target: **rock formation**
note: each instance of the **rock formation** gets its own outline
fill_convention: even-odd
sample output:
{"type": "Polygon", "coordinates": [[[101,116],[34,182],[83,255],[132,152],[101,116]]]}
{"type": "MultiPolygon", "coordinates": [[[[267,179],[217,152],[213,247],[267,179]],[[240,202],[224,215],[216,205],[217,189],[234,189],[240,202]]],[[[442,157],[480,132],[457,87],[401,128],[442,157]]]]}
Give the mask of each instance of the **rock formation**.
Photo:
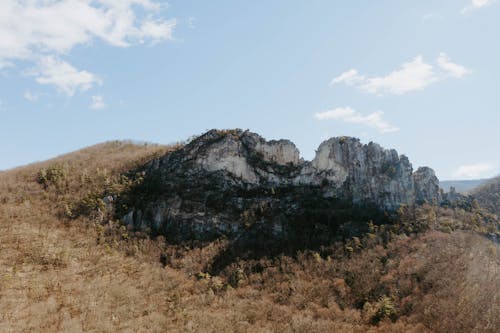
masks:
{"type": "Polygon", "coordinates": [[[298,149],[289,140],[267,141],[255,133],[239,130],[218,131],[213,129],[197,138],[181,149],[149,162],[144,169],[144,182],[133,191],[124,201],[128,210],[123,218],[124,222],[137,228],[147,228],[174,238],[209,239],[223,235],[230,236],[240,236],[243,230],[256,230],[279,237],[288,237],[302,229],[296,226],[308,227],[318,222],[326,228],[325,236],[337,233],[344,223],[339,216],[346,202],[362,211],[362,207],[376,207],[379,211],[393,212],[402,204],[435,203],[440,202],[439,182],[431,168],[419,168],[415,173],[406,155],[400,155],[394,150],[387,150],[375,143],[363,144],[356,138],[346,137],[331,138],[320,145],[312,162],[300,159],[298,149]]]}

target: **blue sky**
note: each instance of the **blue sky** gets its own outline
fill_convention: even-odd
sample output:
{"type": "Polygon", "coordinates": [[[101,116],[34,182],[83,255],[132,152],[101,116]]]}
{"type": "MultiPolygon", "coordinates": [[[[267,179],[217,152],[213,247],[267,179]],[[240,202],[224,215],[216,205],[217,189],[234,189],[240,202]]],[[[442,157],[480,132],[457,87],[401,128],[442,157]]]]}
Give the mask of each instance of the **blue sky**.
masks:
{"type": "Polygon", "coordinates": [[[48,158],[100,142],[118,139],[130,139],[161,143],[179,141],[212,128],[249,128],[268,139],[287,138],[295,142],[306,159],[310,159],[321,142],[331,136],[347,135],[359,137],[364,142],[374,141],[408,155],[415,168],[424,165],[433,167],[441,179],[489,177],[500,173],[500,42],[500,1],[483,0],[413,1],[310,1],[278,0],[272,1],[112,0],[3,0],[0,7],[0,170],[48,158]]]}

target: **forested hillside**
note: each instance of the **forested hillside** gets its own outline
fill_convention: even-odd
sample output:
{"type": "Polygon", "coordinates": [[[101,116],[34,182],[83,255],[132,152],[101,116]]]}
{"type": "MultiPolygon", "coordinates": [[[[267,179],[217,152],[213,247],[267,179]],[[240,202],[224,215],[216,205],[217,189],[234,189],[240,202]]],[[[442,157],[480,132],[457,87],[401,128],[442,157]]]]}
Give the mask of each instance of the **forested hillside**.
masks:
{"type": "Polygon", "coordinates": [[[495,231],[499,222],[481,210],[432,206],[400,207],[395,223],[384,225],[367,223],[368,231],[356,237],[335,240],[318,248],[277,252],[269,255],[249,256],[224,238],[208,242],[170,244],[164,236],[152,236],[145,231],[132,230],[107,214],[104,193],[125,194],[143,176],[133,173],[147,162],[179,147],[170,147],[113,142],[89,148],[48,161],[0,173],[0,331],[5,332],[110,332],[123,331],[146,332],[486,332],[498,332],[500,325],[499,293],[500,285],[498,246],[482,235],[495,231]]]}

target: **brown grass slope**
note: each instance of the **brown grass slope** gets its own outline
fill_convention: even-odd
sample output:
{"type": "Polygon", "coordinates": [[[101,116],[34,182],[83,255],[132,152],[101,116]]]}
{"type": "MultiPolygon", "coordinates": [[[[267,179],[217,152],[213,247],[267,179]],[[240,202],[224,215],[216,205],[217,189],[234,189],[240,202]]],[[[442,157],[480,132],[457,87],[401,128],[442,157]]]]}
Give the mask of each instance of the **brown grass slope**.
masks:
{"type": "Polygon", "coordinates": [[[45,162],[0,173],[0,332],[297,332],[498,332],[500,328],[499,292],[500,288],[498,246],[472,231],[478,217],[470,212],[425,206],[402,214],[402,220],[409,221],[401,232],[373,230],[370,234],[325,248],[320,252],[304,251],[294,255],[236,262],[217,277],[204,273],[212,260],[227,244],[222,240],[196,248],[188,248],[166,244],[163,238],[151,239],[140,233],[133,233],[114,221],[92,211],[101,209],[99,195],[126,190],[129,183],[126,173],[150,159],[175,147],[111,142],[92,147],[45,162]],[[411,228],[427,231],[415,234],[411,228]],[[90,209],[83,214],[81,207],[90,209]]]}
{"type": "Polygon", "coordinates": [[[472,194],[478,200],[479,204],[493,213],[500,217],[500,176],[499,176],[489,181],[485,184],[476,189],[472,194]]]}

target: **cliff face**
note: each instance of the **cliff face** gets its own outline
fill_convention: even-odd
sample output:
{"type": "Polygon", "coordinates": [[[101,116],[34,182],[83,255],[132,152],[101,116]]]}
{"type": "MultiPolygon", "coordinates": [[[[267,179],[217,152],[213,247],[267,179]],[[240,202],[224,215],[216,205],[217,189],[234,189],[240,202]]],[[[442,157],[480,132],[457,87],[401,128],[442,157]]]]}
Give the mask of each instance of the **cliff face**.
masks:
{"type": "Polygon", "coordinates": [[[412,167],[408,159],[404,156],[399,156],[395,150],[386,150],[373,142],[366,145],[360,143],[358,139],[346,137],[328,139],[320,145],[315,158],[305,169],[311,177],[305,179],[307,183],[321,178],[329,180],[329,190],[332,196],[347,197],[355,203],[371,202],[382,208],[392,210],[396,208],[401,204],[412,204],[415,200],[415,184],[412,174],[412,167]]]}
{"type": "Polygon", "coordinates": [[[146,166],[144,183],[136,190],[136,196],[127,204],[131,208],[123,219],[127,223],[136,227],[147,228],[175,237],[180,234],[184,238],[211,238],[223,235],[239,235],[243,229],[253,229],[257,226],[276,236],[291,236],[298,221],[303,225],[314,224],[319,220],[328,222],[330,232],[336,232],[342,222],[336,214],[340,202],[357,206],[369,205],[385,211],[394,211],[402,204],[413,204],[426,201],[436,203],[440,201],[439,182],[431,168],[421,168],[414,172],[408,158],[403,155],[399,156],[395,150],[387,150],[374,143],[362,144],[358,139],[347,137],[331,138],[320,145],[313,161],[300,160],[298,149],[289,140],[267,141],[255,133],[240,130],[222,131],[212,130],[194,140],[183,148],[151,162],[146,166]]]}

